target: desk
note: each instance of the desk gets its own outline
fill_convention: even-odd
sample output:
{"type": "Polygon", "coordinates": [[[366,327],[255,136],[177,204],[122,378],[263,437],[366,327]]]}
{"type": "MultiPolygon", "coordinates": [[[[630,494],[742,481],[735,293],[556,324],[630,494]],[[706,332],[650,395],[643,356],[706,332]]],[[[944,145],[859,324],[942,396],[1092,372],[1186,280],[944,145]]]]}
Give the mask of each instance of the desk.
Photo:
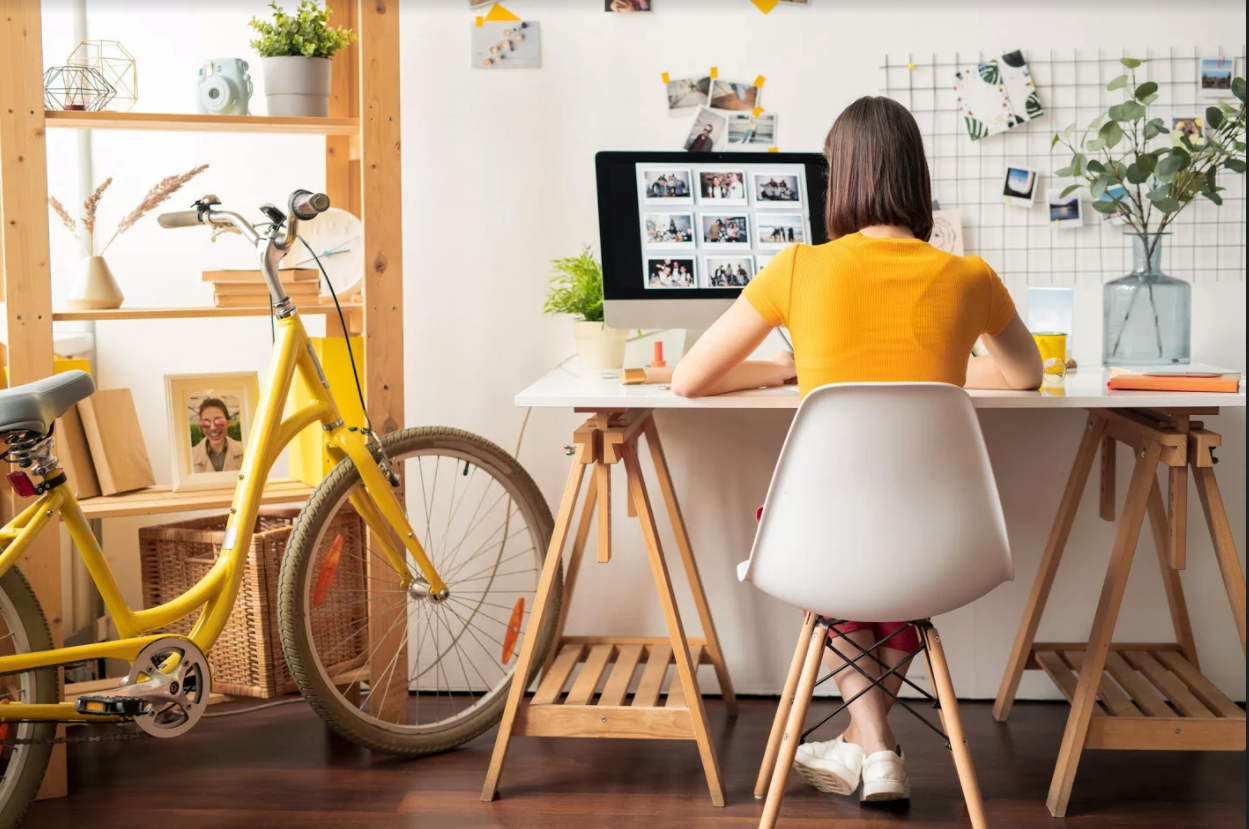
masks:
{"type": "MultiPolygon", "coordinates": [[[[1085,409],[1089,416],[995,706],[995,718],[1005,721],[1024,670],[1044,670],[1072,705],[1048,800],[1054,816],[1063,815],[1083,748],[1245,749],[1245,713],[1200,674],[1178,569],[1184,568],[1188,476],[1194,477],[1243,646],[1245,642],[1245,583],[1213,472],[1212,455],[1221,438],[1193,418],[1247,405],[1244,393],[1109,392],[1106,372],[1087,369],[1071,373],[1062,384],[1039,391],[968,390],[977,409],[1085,409]],[[1117,444],[1129,446],[1137,460],[1121,514],[1113,552],[1089,640],[1077,643],[1040,643],[1033,641],[1094,459],[1102,451],[1100,513],[1105,520],[1116,520],[1115,455],[1117,444]],[[1146,513],[1155,534],[1176,643],[1123,644],[1110,642],[1136,546],[1146,513]],[[1159,464],[1167,468],[1167,499],[1156,479],[1159,464]]],[[[796,409],[800,399],[794,387],[743,392],[693,400],[678,398],[661,385],[621,386],[613,373],[557,368],[516,396],[518,407],[571,408],[592,415],[573,435],[577,453],[547,559],[552,578],[569,532],[584,470],[595,467],[569,563],[564,598],[567,605],[595,506],[598,510],[600,559],[611,556],[603,498],[593,490],[610,485],[610,464],[623,459],[630,492],[630,513],[638,512],[669,629],[666,642],[562,636],[553,648],[558,670],[547,669],[532,704],[524,704],[521,683],[513,684],[482,798],[493,798],[511,735],[640,736],[697,741],[715,804],[723,803],[723,788],[693,668],[699,661],[714,665],[731,712],[733,696],[651,412],[658,409],[796,409]],[[703,626],[703,639],[688,639],[677,614],[636,454],[637,437],[646,436],[703,626]],[[630,644],[678,668],[663,710],[656,707],[660,686],[643,675],[639,690],[645,711],[666,712],[649,720],[621,705],[629,678],[608,680],[598,704],[613,703],[597,718],[591,679],[568,693],[577,703],[568,713],[555,714],[565,681],[578,661],[590,665],[592,681],[622,656],[630,675],[641,659],[630,644]],[[633,716],[617,729],[616,712],[633,716]]],[[[523,651],[515,675],[528,670],[523,651]]]]}

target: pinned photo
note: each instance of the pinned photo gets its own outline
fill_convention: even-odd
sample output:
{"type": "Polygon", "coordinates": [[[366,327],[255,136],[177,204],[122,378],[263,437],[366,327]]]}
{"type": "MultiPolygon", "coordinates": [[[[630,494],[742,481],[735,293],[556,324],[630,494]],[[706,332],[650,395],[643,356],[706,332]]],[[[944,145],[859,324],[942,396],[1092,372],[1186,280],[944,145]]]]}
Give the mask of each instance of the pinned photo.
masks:
{"type": "Polygon", "coordinates": [[[702,236],[702,246],[708,250],[750,248],[750,242],[747,217],[743,215],[727,215],[705,214],[700,217],[702,236]]]}
{"type": "Polygon", "coordinates": [[[1078,190],[1065,197],[1061,196],[1062,190],[1058,188],[1047,190],[1047,200],[1049,215],[1049,221],[1061,228],[1071,228],[1083,226],[1083,217],[1082,204],[1078,190]]]}
{"type": "Polygon", "coordinates": [[[710,106],[715,109],[730,111],[738,111],[751,112],[759,105],[759,88],[751,84],[726,80],[717,78],[713,80],[710,91],[710,106]]]}
{"type": "Polygon", "coordinates": [[[1035,171],[1027,168],[1008,166],[1004,177],[1003,190],[1003,196],[1008,203],[1018,207],[1031,208],[1034,204],[1039,182],[1039,174],[1035,171]]]}
{"type": "Polygon", "coordinates": [[[1191,146],[1198,146],[1205,143],[1204,126],[1204,118],[1196,116],[1171,116],[1171,136],[1176,143],[1182,143],[1182,138],[1187,138],[1191,146]]]}
{"type": "Polygon", "coordinates": [[[695,249],[694,226],[694,218],[692,213],[649,213],[644,216],[645,244],[649,247],[662,247],[676,249],[695,249]]]}
{"type": "Polygon", "coordinates": [[[711,80],[709,76],[699,78],[687,78],[670,80],[666,86],[668,105],[669,111],[705,106],[708,102],[711,80]]]}
{"type": "Polygon", "coordinates": [[[735,113],[728,115],[728,144],[735,147],[740,146],[765,149],[776,146],[776,113],[765,113],[755,116],[751,113],[735,113]]]}
{"type": "Polygon", "coordinates": [[[1112,185],[1100,196],[1096,200],[1097,202],[1112,203],[1118,200],[1121,205],[1118,211],[1102,214],[1104,222],[1110,226],[1122,226],[1126,224],[1124,213],[1127,209],[1126,204],[1127,194],[1125,188],[1120,185],[1112,185]]]}
{"type": "Polygon", "coordinates": [[[806,243],[804,218],[801,214],[761,213],[756,216],[756,236],[757,244],[760,249],[780,249],[789,245],[806,243]]]}
{"type": "Polygon", "coordinates": [[[478,69],[535,69],[541,67],[541,36],[539,23],[530,21],[485,21],[480,25],[471,22],[472,66],[478,69]]]}
{"type": "Polygon", "coordinates": [[[606,12],[619,13],[649,12],[653,11],[651,0],[604,0],[606,12]]]}
{"type": "Polygon", "coordinates": [[[696,267],[694,258],[651,258],[647,260],[646,289],[690,289],[696,287],[696,267]]]}
{"type": "Polygon", "coordinates": [[[704,287],[711,288],[738,288],[746,286],[754,276],[754,265],[751,256],[740,256],[736,257],[707,257],[704,261],[704,287]]]}
{"type": "Polygon", "coordinates": [[[799,176],[795,174],[779,174],[769,173],[753,173],[753,187],[754,199],[758,206],[793,207],[800,205],[802,201],[801,189],[799,176]]]}
{"type": "Polygon", "coordinates": [[[705,204],[728,205],[746,205],[747,199],[744,170],[703,170],[698,172],[699,186],[699,202],[705,204]]]}
{"type": "Polygon", "coordinates": [[[691,186],[691,172],[687,170],[669,170],[644,170],[643,175],[644,199],[647,204],[669,206],[685,206],[693,204],[693,190],[691,186]]]}
{"type": "Polygon", "coordinates": [[[711,152],[724,141],[727,128],[727,120],[725,116],[706,107],[701,107],[694,120],[684,146],[685,150],[691,152],[711,152]]]}
{"type": "Polygon", "coordinates": [[[1234,97],[1231,89],[1236,59],[1225,57],[1205,59],[1200,60],[1199,90],[1204,97],[1234,97]]]}

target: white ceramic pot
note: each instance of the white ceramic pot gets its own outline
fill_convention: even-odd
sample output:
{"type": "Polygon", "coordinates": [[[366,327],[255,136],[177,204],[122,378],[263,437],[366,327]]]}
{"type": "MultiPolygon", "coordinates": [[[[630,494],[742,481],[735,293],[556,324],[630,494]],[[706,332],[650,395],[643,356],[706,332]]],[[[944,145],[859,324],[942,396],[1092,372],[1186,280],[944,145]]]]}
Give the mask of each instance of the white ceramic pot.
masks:
{"type": "Polygon", "coordinates": [[[573,323],[581,368],[594,369],[618,369],[624,366],[625,348],[628,332],[624,330],[610,329],[600,322],[577,321],[573,323]]]}
{"type": "Polygon", "coordinates": [[[284,56],[262,58],[267,109],[267,114],[271,116],[302,117],[326,117],[329,113],[329,101],[331,89],[332,63],[330,58],[310,58],[299,56],[284,56]]]}
{"type": "Polygon", "coordinates": [[[90,256],[83,259],[78,280],[67,302],[70,308],[76,310],[96,310],[120,308],[124,300],[124,295],[113,277],[106,261],[102,256],[90,256]]]}

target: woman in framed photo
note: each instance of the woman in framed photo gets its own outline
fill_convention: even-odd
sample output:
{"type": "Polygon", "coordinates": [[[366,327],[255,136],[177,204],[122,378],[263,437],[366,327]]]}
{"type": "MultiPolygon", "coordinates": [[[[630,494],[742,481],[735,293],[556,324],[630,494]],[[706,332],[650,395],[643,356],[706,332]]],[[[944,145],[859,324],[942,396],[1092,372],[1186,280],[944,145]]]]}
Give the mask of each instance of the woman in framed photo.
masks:
{"type": "Polygon", "coordinates": [[[218,398],[209,397],[203,400],[199,407],[199,426],[204,438],[192,446],[190,456],[192,474],[241,470],[245,445],[229,436],[229,429],[235,421],[230,418],[226,404],[218,398]]]}

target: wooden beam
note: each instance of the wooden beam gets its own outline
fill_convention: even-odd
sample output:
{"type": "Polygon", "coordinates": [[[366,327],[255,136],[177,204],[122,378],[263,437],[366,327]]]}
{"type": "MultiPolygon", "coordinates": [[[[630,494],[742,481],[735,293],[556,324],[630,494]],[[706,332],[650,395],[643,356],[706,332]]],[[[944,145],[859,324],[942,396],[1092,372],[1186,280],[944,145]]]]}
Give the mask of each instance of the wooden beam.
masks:
{"type": "Polygon", "coordinates": [[[547,706],[523,706],[517,715],[514,733],[528,736],[549,737],[626,738],[636,739],[694,740],[691,712],[689,708],[644,708],[629,706],[585,706],[551,705],[547,706]]]}

